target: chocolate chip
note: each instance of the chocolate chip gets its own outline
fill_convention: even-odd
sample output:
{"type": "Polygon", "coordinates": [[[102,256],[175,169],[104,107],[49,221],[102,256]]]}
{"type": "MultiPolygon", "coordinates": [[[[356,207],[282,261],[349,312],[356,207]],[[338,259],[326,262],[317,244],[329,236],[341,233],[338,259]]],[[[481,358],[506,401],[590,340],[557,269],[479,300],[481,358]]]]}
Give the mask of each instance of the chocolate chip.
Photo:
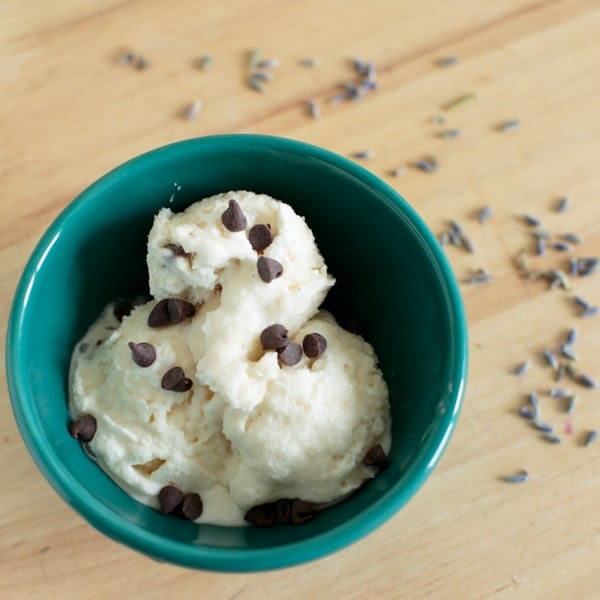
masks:
{"type": "Polygon", "coordinates": [[[322,335],[318,333],[310,333],[305,336],[302,345],[305,355],[310,358],[315,358],[321,355],[325,351],[327,347],[327,343],[326,338],[322,335]]]}
{"type": "Polygon", "coordinates": [[[365,456],[363,460],[363,465],[367,466],[376,467],[381,470],[385,469],[389,463],[386,455],[381,445],[377,444],[370,449],[365,456]]]}
{"type": "Polygon", "coordinates": [[[239,205],[236,200],[233,199],[229,201],[229,207],[222,213],[221,220],[226,229],[233,232],[243,231],[247,225],[247,220],[239,205]]]}
{"type": "Polygon", "coordinates": [[[180,514],[183,518],[193,521],[200,517],[203,511],[203,504],[200,495],[194,492],[185,494],[179,508],[180,514]]]}
{"type": "Polygon", "coordinates": [[[302,347],[298,344],[294,342],[291,342],[283,348],[278,351],[279,359],[284,365],[288,366],[292,366],[296,364],[301,360],[302,356],[302,347]]]}
{"type": "Polygon", "coordinates": [[[178,244],[174,243],[168,243],[163,247],[170,250],[174,256],[179,257],[184,257],[186,258],[190,256],[190,253],[186,252],[182,246],[178,244]]]}
{"type": "Polygon", "coordinates": [[[184,320],[195,315],[195,306],[187,301],[176,298],[169,298],[167,304],[167,310],[171,324],[179,324],[184,320]]]}
{"type": "Polygon", "coordinates": [[[298,499],[294,499],[291,504],[291,520],[292,524],[303,524],[314,519],[317,511],[311,503],[298,499]]]}
{"type": "Polygon", "coordinates": [[[282,524],[286,524],[290,522],[291,518],[291,500],[287,499],[279,499],[275,504],[275,511],[277,523],[282,524]]]}
{"type": "Polygon", "coordinates": [[[265,249],[272,243],[273,237],[270,226],[263,224],[256,224],[249,230],[248,237],[249,241],[253,249],[258,252],[261,252],[265,249]]]}
{"type": "Polygon", "coordinates": [[[267,527],[271,527],[276,523],[277,517],[273,502],[256,506],[248,510],[244,516],[245,520],[256,527],[262,528],[267,527]]]}
{"type": "Polygon", "coordinates": [[[287,335],[288,331],[282,324],[274,324],[269,326],[262,331],[260,338],[261,343],[264,350],[278,350],[285,347],[289,342],[287,335]]]}
{"type": "Polygon", "coordinates": [[[162,327],[170,323],[170,319],[169,312],[167,307],[169,300],[167,299],[162,299],[156,304],[150,313],[148,317],[147,322],[148,326],[152,328],[162,327]]]}
{"type": "Polygon", "coordinates": [[[277,260],[262,256],[258,258],[257,264],[257,268],[259,276],[263,282],[269,283],[283,274],[283,266],[277,260]]]}
{"type": "Polygon", "coordinates": [[[69,425],[69,431],[72,437],[82,442],[88,442],[92,440],[97,430],[97,422],[94,416],[86,414],[74,421],[69,425]]]}
{"type": "Polygon", "coordinates": [[[121,323],[125,316],[129,316],[133,308],[133,304],[129,301],[118,301],[115,305],[113,309],[113,313],[116,319],[121,323]]]}
{"type": "Polygon", "coordinates": [[[176,486],[170,485],[162,487],[159,492],[158,497],[160,504],[160,509],[161,514],[171,514],[179,505],[184,497],[183,493],[176,486]]]}
{"type": "Polygon", "coordinates": [[[152,344],[144,342],[139,343],[129,342],[128,345],[131,351],[132,358],[135,364],[143,368],[148,367],[154,363],[156,359],[156,352],[154,347],[152,344]]]}
{"type": "Polygon", "coordinates": [[[184,372],[181,367],[176,366],[168,370],[163,376],[161,380],[161,387],[166,390],[177,392],[184,392],[190,390],[193,384],[192,380],[186,377],[184,372]]]}
{"type": "Polygon", "coordinates": [[[156,328],[165,326],[171,324],[178,324],[195,314],[195,306],[184,300],[176,298],[161,299],[151,311],[148,317],[147,323],[149,327],[156,328]]]}

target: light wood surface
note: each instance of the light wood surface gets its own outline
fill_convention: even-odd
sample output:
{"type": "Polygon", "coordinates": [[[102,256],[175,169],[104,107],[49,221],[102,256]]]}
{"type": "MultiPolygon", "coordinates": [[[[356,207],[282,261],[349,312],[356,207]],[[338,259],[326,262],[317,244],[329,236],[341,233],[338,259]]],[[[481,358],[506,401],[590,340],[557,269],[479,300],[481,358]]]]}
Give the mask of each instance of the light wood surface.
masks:
{"type": "MultiPolygon", "coordinates": [[[[411,202],[437,234],[445,229],[449,218],[459,219],[476,247],[475,254],[450,246],[447,252],[459,280],[481,266],[493,274],[493,282],[462,287],[469,322],[471,362],[465,406],[454,438],[436,471],[412,501],[391,521],[354,546],[314,563],[284,571],[250,575],[195,572],[156,563],[102,536],[61,501],[34,466],[15,426],[5,388],[0,403],[0,598],[204,598],[250,600],[317,598],[496,598],[593,599],[600,595],[600,443],[585,448],[581,440],[589,428],[600,429],[600,392],[568,383],[580,396],[571,418],[560,401],[540,395],[544,416],[564,439],[560,446],[547,443],[515,413],[529,391],[546,391],[553,381],[539,354],[546,346],[557,348],[569,327],[578,327],[577,351],[581,370],[600,380],[600,316],[581,319],[570,292],[548,289],[547,282],[523,280],[513,261],[522,247],[532,254],[534,242],[520,215],[534,213],[552,233],[576,232],[584,239],[575,256],[600,256],[600,6],[596,0],[317,1],[289,2],[123,0],[67,1],[4,0],[0,5],[0,290],[3,328],[18,278],[36,241],[55,216],[77,193],[106,171],[142,151],[182,138],[225,132],[262,132],[306,140],[345,155],[368,148],[377,154],[364,165],[387,180],[411,202]],[[356,55],[376,62],[381,87],[358,102],[332,106],[325,101],[353,76],[350,59],[356,55]],[[248,50],[257,47],[280,60],[275,79],[261,95],[246,86],[248,50]],[[431,175],[411,168],[400,178],[389,177],[388,171],[428,155],[437,156],[440,167],[431,175]],[[115,60],[126,50],[142,53],[151,65],[143,72],[115,60]],[[522,486],[504,483],[500,476],[525,468],[532,479],[522,486]],[[198,118],[187,122],[180,114],[196,98],[204,103],[198,118]],[[473,213],[487,204],[496,208],[492,220],[480,226],[473,213]],[[443,104],[472,91],[477,98],[444,112],[443,104]],[[514,365],[530,358],[533,367],[522,379],[510,374],[514,365]],[[305,102],[317,98],[322,112],[320,119],[309,118],[305,102]],[[214,65],[202,72],[194,63],[202,54],[214,55],[214,65]],[[559,215],[555,202],[566,193],[573,198],[570,208],[559,215]],[[520,119],[520,129],[502,133],[497,126],[509,119],[520,119]],[[457,139],[441,139],[435,134],[455,126],[462,133],[457,139]],[[297,65],[305,56],[322,59],[317,69],[297,65]],[[453,54],[460,62],[441,68],[435,62],[453,54]],[[445,114],[447,126],[432,124],[432,116],[445,114]],[[569,421],[574,433],[563,431],[569,421]]],[[[600,306],[600,275],[574,279],[574,292],[600,306]]],[[[529,256],[531,268],[566,268],[569,254],[548,250],[543,257],[529,256]]]]}

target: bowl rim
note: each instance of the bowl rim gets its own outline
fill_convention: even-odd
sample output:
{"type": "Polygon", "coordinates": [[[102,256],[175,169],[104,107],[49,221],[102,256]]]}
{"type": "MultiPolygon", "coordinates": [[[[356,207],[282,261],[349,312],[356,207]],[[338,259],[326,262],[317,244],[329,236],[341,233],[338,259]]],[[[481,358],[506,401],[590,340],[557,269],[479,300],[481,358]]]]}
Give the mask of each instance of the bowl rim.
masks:
{"type": "Polygon", "coordinates": [[[375,530],[394,515],[421,487],[441,458],[454,431],[464,398],[468,360],[467,324],[459,288],[449,263],[440,245],[420,216],[396,190],[367,169],[344,157],[326,149],[294,139],[267,135],[235,133],[193,138],[168,144],[141,154],[115,167],[79,193],[51,223],[34,248],[17,285],[8,321],[5,366],[10,399],[17,426],[29,452],[42,473],[59,495],[94,527],[102,533],[157,560],[188,567],[225,572],[253,572],[293,566],[319,558],[345,547],[375,530]],[[420,464],[410,466],[408,480],[401,488],[386,494],[344,523],[308,539],[279,546],[254,549],[207,547],[168,540],[124,521],[83,487],[72,490],[76,480],[53,453],[48,453],[26,391],[26,378],[20,342],[29,295],[38,273],[66,223],[86,201],[87,197],[97,195],[120,178],[128,167],[158,160],[164,155],[173,158],[173,153],[204,152],[234,146],[237,152],[244,146],[292,155],[308,156],[333,166],[372,188],[398,207],[426,242],[446,289],[448,315],[450,320],[451,355],[455,357],[450,376],[455,385],[451,397],[450,410],[440,416],[434,431],[429,431],[427,447],[422,450],[420,464]]]}

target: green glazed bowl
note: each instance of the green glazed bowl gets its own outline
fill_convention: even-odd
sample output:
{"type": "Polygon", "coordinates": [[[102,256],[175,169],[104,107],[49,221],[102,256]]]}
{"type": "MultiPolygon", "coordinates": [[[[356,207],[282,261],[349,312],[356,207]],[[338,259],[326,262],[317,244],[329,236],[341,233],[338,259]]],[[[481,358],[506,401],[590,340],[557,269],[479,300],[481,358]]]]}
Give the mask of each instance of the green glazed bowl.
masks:
{"type": "Polygon", "coordinates": [[[256,135],[225,135],[189,140],[159,148],[123,164],[94,183],[63,211],[40,240],[24,271],[14,298],[7,339],[7,378],[15,417],[26,445],[46,479],[67,502],[102,533],[156,559],[189,567],[225,571],[257,571],[289,566],[323,556],[361,538],[388,520],[411,498],[434,469],[456,425],[464,392],[467,364],[466,324],[458,286],[437,241],[417,214],[392,188],[358,165],[326,150],[288,139],[256,135]],[[129,497],[94,464],[68,432],[67,379],[71,350],[108,301],[147,292],[146,239],[155,213],[164,205],[179,210],[203,197],[233,189],[244,189],[268,194],[288,203],[308,221],[336,283],[326,303],[341,323],[354,317],[375,349],[390,390],[393,424],[389,467],[350,498],[326,510],[309,524],[265,529],[200,525],[164,516],[129,497]]]}

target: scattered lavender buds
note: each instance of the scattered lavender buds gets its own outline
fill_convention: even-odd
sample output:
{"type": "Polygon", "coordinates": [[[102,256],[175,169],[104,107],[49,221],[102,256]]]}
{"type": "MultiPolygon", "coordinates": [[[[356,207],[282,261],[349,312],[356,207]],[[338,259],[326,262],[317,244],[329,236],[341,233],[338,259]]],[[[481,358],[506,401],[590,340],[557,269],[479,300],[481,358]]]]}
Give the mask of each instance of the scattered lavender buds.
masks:
{"type": "Polygon", "coordinates": [[[568,398],[572,396],[572,394],[569,390],[562,388],[551,388],[549,391],[549,396],[555,398],[564,399],[568,398]]]}
{"type": "Polygon", "coordinates": [[[595,442],[598,436],[598,435],[596,430],[590,430],[587,434],[586,438],[584,443],[585,447],[588,447],[595,442]]]}
{"type": "Polygon", "coordinates": [[[311,67],[309,68],[321,66],[320,65],[321,63],[320,59],[316,58],[304,58],[299,61],[299,64],[304,67],[311,67]]]}
{"type": "Polygon", "coordinates": [[[563,212],[569,207],[570,203],[570,198],[567,196],[563,196],[565,197],[560,198],[557,205],[556,210],[557,212],[561,213],[563,212]]]}
{"type": "Polygon", "coordinates": [[[405,166],[401,166],[392,170],[391,173],[394,177],[400,177],[404,175],[407,171],[407,169],[405,166]]]}
{"type": "Polygon", "coordinates": [[[197,100],[189,105],[185,111],[184,116],[186,120],[192,120],[196,119],[201,110],[202,106],[202,102],[197,100]]]}
{"type": "Polygon", "coordinates": [[[510,483],[524,483],[529,481],[529,474],[524,470],[508,475],[502,477],[503,481],[510,483]]]}
{"type": "Polygon", "coordinates": [[[593,257],[587,258],[581,258],[576,260],[573,267],[573,265],[570,266],[576,270],[574,274],[581,276],[587,276],[593,274],[596,270],[600,261],[600,259],[593,257]]]}
{"type": "Polygon", "coordinates": [[[356,159],[371,159],[375,157],[375,153],[373,151],[369,150],[365,150],[363,151],[359,151],[352,154],[350,156],[356,159]]]}
{"type": "Polygon", "coordinates": [[[568,345],[572,345],[576,340],[577,333],[575,329],[571,328],[568,333],[566,339],[566,344],[568,345]]]}
{"type": "Polygon", "coordinates": [[[474,284],[490,282],[492,278],[490,273],[484,269],[480,268],[471,276],[465,280],[465,283],[470,284],[474,284]]]}
{"type": "Polygon", "coordinates": [[[554,354],[551,350],[547,349],[543,350],[543,355],[546,361],[550,367],[555,371],[558,367],[558,362],[555,355],[554,354]]]}
{"type": "Polygon", "coordinates": [[[562,236],[565,241],[574,244],[578,244],[582,243],[582,239],[577,235],[573,233],[567,233],[562,236]]]}
{"type": "Polygon", "coordinates": [[[447,56],[440,59],[436,62],[437,65],[441,67],[446,67],[451,66],[457,63],[459,59],[455,56],[447,56]]]}
{"type": "Polygon", "coordinates": [[[198,68],[201,70],[207,70],[214,62],[214,57],[210,55],[205,55],[201,57],[200,58],[198,62],[198,68]]]}
{"type": "Polygon", "coordinates": [[[558,251],[567,251],[567,252],[571,251],[571,247],[570,245],[566,243],[561,241],[558,241],[553,243],[553,248],[558,251]]]}
{"type": "Polygon", "coordinates": [[[583,317],[589,317],[597,315],[599,311],[598,307],[594,306],[588,306],[583,312],[581,315],[583,317]]]}
{"type": "Polygon", "coordinates": [[[320,109],[315,99],[309,99],[307,105],[308,103],[308,109],[310,116],[314,119],[316,119],[320,117],[320,109]]]}
{"type": "Polygon", "coordinates": [[[252,69],[256,68],[260,60],[261,53],[261,49],[255,48],[257,49],[253,49],[250,53],[248,64],[249,68],[252,69]]]}
{"type": "Polygon", "coordinates": [[[544,253],[545,249],[545,242],[543,238],[537,238],[536,243],[536,254],[541,257],[544,253]]]}
{"type": "Polygon", "coordinates": [[[521,406],[519,409],[519,415],[529,420],[535,420],[537,417],[536,411],[533,409],[529,407],[525,406],[521,406]]]}
{"type": "Polygon", "coordinates": [[[572,350],[570,345],[565,343],[566,344],[561,344],[560,348],[562,355],[570,360],[577,360],[577,356],[576,355],[572,350]]]}
{"type": "Polygon", "coordinates": [[[138,54],[129,53],[125,53],[118,57],[117,62],[120,64],[127,64],[131,65],[138,70],[143,70],[149,67],[149,63],[142,55],[138,54]]]}
{"type": "Polygon", "coordinates": [[[248,83],[251,88],[258,92],[263,93],[264,93],[264,87],[260,81],[255,77],[251,76],[249,79],[248,83]]]}
{"type": "Polygon", "coordinates": [[[576,376],[576,378],[577,382],[581,385],[588,388],[595,389],[597,386],[596,382],[592,378],[587,375],[581,373],[576,376]]]}
{"type": "Polygon", "coordinates": [[[528,396],[528,400],[531,407],[537,412],[535,413],[539,412],[539,402],[537,394],[535,392],[531,392],[528,396]]]}
{"type": "Polygon", "coordinates": [[[476,98],[476,93],[469,93],[460,96],[450,101],[443,106],[443,109],[447,111],[453,109],[466,103],[476,98]]]}
{"type": "Polygon", "coordinates": [[[521,124],[519,120],[515,119],[504,122],[498,128],[499,130],[503,132],[507,132],[515,130],[519,128],[521,124]]]}
{"type": "Polygon", "coordinates": [[[418,169],[424,172],[430,173],[435,172],[438,168],[438,162],[436,158],[432,156],[418,160],[413,165],[418,169]]]}
{"type": "Polygon", "coordinates": [[[574,395],[569,398],[568,397],[567,403],[565,409],[567,414],[571,415],[574,411],[576,404],[577,400],[577,396],[574,395]]]}
{"type": "Polygon", "coordinates": [[[560,444],[562,440],[561,439],[561,438],[554,434],[549,432],[548,432],[544,434],[543,438],[548,442],[554,444],[560,444]]]}
{"type": "Polygon", "coordinates": [[[480,210],[477,216],[479,223],[483,225],[484,224],[493,216],[494,211],[493,207],[489,206],[486,206],[480,210]]]}
{"type": "Polygon", "coordinates": [[[456,138],[460,136],[460,130],[458,129],[448,129],[450,130],[446,130],[439,133],[438,136],[439,137],[443,139],[452,139],[456,138]]]}
{"type": "Polygon", "coordinates": [[[514,371],[514,374],[518,376],[522,376],[528,371],[531,364],[530,361],[524,361],[517,366],[514,371]]]}
{"type": "Polygon", "coordinates": [[[537,227],[541,224],[540,220],[533,216],[529,214],[524,214],[523,217],[526,223],[531,226],[537,227]]]}
{"type": "Polygon", "coordinates": [[[552,433],[554,428],[550,425],[546,423],[537,420],[533,420],[532,423],[533,427],[545,433],[552,433]]]}

